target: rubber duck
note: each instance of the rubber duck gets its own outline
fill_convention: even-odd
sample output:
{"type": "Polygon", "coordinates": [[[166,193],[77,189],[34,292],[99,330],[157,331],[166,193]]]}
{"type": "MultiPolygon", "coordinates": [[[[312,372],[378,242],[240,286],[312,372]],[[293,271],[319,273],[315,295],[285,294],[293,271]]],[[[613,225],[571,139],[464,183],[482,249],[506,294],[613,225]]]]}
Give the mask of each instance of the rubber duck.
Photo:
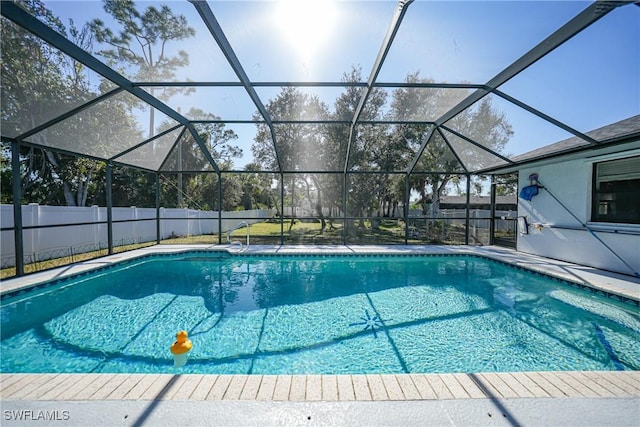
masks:
{"type": "Polygon", "coordinates": [[[173,355],[174,359],[174,367],[181,367],[185,365],[188,357],[188,353],[192,350],[192,342],[188,338],[188,334],[185,330],[180,330],[176,335],[176,341],[172,345],[170,349],[173,355]]]}

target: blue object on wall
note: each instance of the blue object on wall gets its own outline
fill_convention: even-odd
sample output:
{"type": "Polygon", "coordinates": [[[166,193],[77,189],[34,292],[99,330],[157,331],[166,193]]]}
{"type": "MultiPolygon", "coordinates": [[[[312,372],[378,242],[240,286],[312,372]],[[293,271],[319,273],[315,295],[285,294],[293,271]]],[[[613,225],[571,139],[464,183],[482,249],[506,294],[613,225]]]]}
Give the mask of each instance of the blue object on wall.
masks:
{"type": "Polygon", "coordinates": [[[539,194],[538,193],[539,185],[529,185],[529,186],[523,187],[520,192],[519,197],[524,200],[531,201],[534,196],[539,194]]]}

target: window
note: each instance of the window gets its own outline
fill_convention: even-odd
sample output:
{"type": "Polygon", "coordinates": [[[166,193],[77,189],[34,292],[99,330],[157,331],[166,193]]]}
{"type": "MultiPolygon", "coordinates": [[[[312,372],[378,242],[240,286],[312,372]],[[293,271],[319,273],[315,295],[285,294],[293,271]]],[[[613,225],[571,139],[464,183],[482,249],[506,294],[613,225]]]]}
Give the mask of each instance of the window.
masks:
{"type": "Polygon", "coordinates": [[[640,224],[640,156],[638,156],[593,164],[594,170],[592,206],[592,221],[601,222],[640,224]]]}

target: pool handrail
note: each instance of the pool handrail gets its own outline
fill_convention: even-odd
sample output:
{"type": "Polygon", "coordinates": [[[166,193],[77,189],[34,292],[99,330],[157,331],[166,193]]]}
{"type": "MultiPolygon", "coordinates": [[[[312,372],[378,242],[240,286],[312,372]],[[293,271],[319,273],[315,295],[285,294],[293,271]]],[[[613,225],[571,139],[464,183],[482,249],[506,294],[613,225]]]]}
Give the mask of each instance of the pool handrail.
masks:
{"type": "MultiPolygon", "coordinates": [[[[249,245],[250,238],[249,234],[250,230],[249,224],[245,221],[241,221],[233,227],[227,231],[227,243],[231,244],[232,243],[230,237],[232,232],[244,226],[247,228],[246,245],[248,249],[249,245]]],[[[240,251],[242,251],[242,242],[237,242],[240,243],[241,247],[240,251]]]]}

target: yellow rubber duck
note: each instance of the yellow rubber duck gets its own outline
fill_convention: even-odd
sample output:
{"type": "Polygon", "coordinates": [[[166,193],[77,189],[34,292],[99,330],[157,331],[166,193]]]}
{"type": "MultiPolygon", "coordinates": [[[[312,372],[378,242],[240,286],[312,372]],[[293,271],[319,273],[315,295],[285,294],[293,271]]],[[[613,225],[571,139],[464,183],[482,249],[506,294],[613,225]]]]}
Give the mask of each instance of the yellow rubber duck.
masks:
{"type": "Polygon", "coordinates": [[[181,367],[185,365],[187,360],[188,354],[192,349],[192,342],[188,338],[188,334],[185,330],[180,330],[176,335],[176,341],[172,345],[170,349],[174,357],[174,367],[181,367]]]}

